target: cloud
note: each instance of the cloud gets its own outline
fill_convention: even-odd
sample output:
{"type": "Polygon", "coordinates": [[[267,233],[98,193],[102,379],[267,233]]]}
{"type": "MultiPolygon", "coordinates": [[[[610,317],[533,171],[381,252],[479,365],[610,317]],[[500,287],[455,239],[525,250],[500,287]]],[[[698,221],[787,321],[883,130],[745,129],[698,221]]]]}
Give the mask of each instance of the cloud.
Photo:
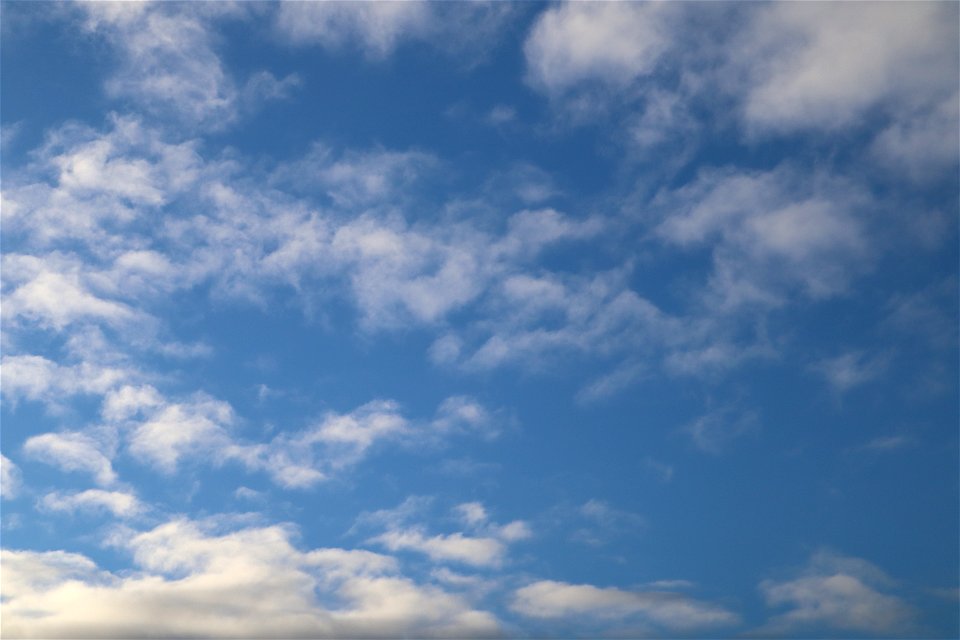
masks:
{"type": "Polygon", "coordinates": [[[504,26],[510,21],[517,10],[506,3],[488,2],[439,4],[430,2],[412,1],[399,3],[383,2],[357,3],[285,3],[280,5],[274,17],[274,30],[282,40],[299,46],[315,44],[330,50],[359,49],[370,61],[383,61],[403,44],[415,42],[428,43],[442,51],[480,61],[502,35],[504,26]]]}
{"type": "Polygon", "coordinates": [[[93,5],[81,5],[87,16],[85,25],[90,33],[102,36],[116,49],[118,68],[106,84],[107,93],[112,97],[132,100],[141,108],[156,115],[167,116],[191,126],[220,127],[236,118],[237,89],[213,47],[213,37],[202,15],[190,9],[161,4],[120,11],[93,5]]]}
{"type": "Polygon", "coordinates": [[[510,544],[530,538],[533,534],[528,524],[524,521],[518,520],[502,525],[491,522],[486,509],[480,502],[458,504],[453,510],[457,517],[475,535],[467,535],[462,532],[431,535],[425,532],[425,526],[407,523],[429,503],[421,499],[415,500],[409,498],[397,509],[383,511],[361,517],[357,524],[384,524],[388,528],[385,532],[372,538],[368,542],[379,544],[392,551],[409,550],[416,551],[425,555],[435,562],[455,562],[476,567],[497,568],[503,564],[510,544]]]}
{"type": "Polygon", "coordinates": [[[417,529],[405,529],[388,531],[370,540],[392,551],[409,550],[421,552],[436,562],[453,561],[479,567],[499,567],[507,550],[501,541],[490,537],[473,537],[458,533],[445,535],[441,534],[430,536],[417,529]]]}
{"type": "Polygon", "coordinates": [[[898,596],[887,593],[896,583],[875,566],[864,560],[844,556],[828,551],[818,551],[811,558],[808,564],[796,578],[783,580],[766,580],[760,584],[760,589],[769,607],[786,607],[788,611],[773,616],[758,633],[782,635],[830,631],[838,631],[880,635],[910,635],[915,629],[915,610],[898,596]]]}
{"type": "Polygon", "coordinates": [[[100,486],[108,486],[116,482],[117,476],[112,466],[111,460],[116,446],[109,433],[101,434],[78,432],[47,433],[30,437],[25,443],[23,449],[25,454],[34,459],[57,467],[64,471],[79,471],[89,473],[100,486]],[[95,435],[105,436],[99,438],[95,435]]]}
{"type": "Polygon", "coordinates": [[[916,440],[908,436],[900,435],[895,436],[880,436],[872,439],[859,447],[859,450],[876,453],[886,453],[896,451],[916,444],[916,440]]]}
{"type": "Polygon", "coordinates": [[[106,491],[98,489],[90,489],[81,492],[66,494],[55,492],[47,494],[41,498],[38,504],[41,509],[49,511],[73,513],[79,511],[107,511],[118,517],[125,518],[141,513],[145,508],[134,494],[118,491],[106,491]]]}
{"type": "Polygon", "coordinates": [[[572,2],[550,7],[541,13],[531,30],[524,45],[527,67],[527,79],[534,86],[549,92],[560,92],[585,82],[593,81],[622,86],[627,85],[640,76],[650,74],[670,43],[670,36],[663,23],[664,17],[670,10],[666,5],[655,3],[582,3],[572,2]]]}
{"type": "Polygon", "coordinates": [[[25,321],[58,331],[62,330],[71,324],[86,320],[101,321],[114,326],[128,324],[141,316],[137,311],[122,302],[106,299],[95,294],[82,282],[80,273],[71,269],[65,274],[43,260],[28,256],[14,254],[4,256],[3,262],[5,274],[4,284],[18,282],[18,286],[6,295],[3,316],[5,321],[12,324],[25,321]]]}
{"type": "Polygon", "coordinates": [[[890,170],[893,174],[922,185],[928,184],[942,177],[950,168],[955,167],[960,157],[960,121],[957,117],[957,106],[960,102],[960,94],[955,93],[938,104],[919,109],[896,120],[876,136],[870,148],[871,154],[880,165],[890,170]]]}
{"type": "Polygon", "coordinates": [[[350,44],[357,44],[372,58],[382,58],[389,54],[403,38],[417,39],[423,37],[430,31],[432,15],[429,3],[421,2],[405,2],[401,3],[293,3],[280,5],[275,20],[275,27],[281,36],[296,44],[317,43],[327,48],[338,49],[350,44]]]}
{"type": "Polygon", "coordinates": [[[18,497],[22,484],[21,473],[17,465],[4,455],[0,454],[0,496],[3,499],[12,499],[18,497]]]}
{"type": "Polygon", "coordinates": [[[695,180],[678,190],[659,194],[654,203],[662,207],[663,219],[654,232],[665,244],[691,249],[707,246],[712,252],[713,267],[709,282],[707,302],[716,309],[731,311],[746,306],[763,308],[781,306],[798,293],[814,300],[843,294],[855,277],[869,268],[875,251],[865,219],[865,211],[872,200],[861,187],[843,180],[823,175],[808,176],[788,164],[767,172],[746,172],[734,170],[703,171],[695,180]]]}
{"type": "Polygon", "coordinates": [[[129,227],[156,209],[166,205],[196,183],[201,166],[196,141],[170,142],[156,129],[145,124],[137,117],[108,115],[106,131],[98,131],[86,125],[69,123],[47,132],[46,142],[34,152],[32,161],[6,176],[3,197],[3,222],[7,234],[26,237],[36,248],[62,242],[72,246],[80,239],[97,255],[122,248],[144,249],[129,227]]]}
{"type": "Polygon", "coordinates": [[[145,385],[137,387],[129,385],[124,386],[110,391],[105,396],[102,404],[101,415],[106,421],[121,421],[129,419],[148,410],[161,406],[165,401],[162,395],[151,385],[145,385]]]}
{"type": "Polygon", "coordinates": [[[579,526],[573,533],[571,537],[575,541],[593,546],[601,546],[609,542],[612,537],[621,536],[635,536],[647,526],[646,519],[639,514],[616,508],[603,500],[591,499],[576,509],[576,514],[581,523],[586,522],[586,526],[579,526]]]}
{"type": "Polygon", "coordinates": [[[171,404],[162,408],[134,429],[129,439],[129,450],[136,457],[169,474],[174,473],[181,458],[196,456],[216,457],[220,451],[229,446],[230,437],[226,429],[234,419],[233,411],[229,404],[202,394],[198,394],[187,402],[171,404]]]}
{"type": "Polygon", "coordinates": [[[74,394],[86,394],[97,395],[102,394],[125,381],[135,377],[135,373],[123,368],[109,367],[86,362],[75,365],[60,365],[43,357],[34,355],[14,355],[2,357],[3,396],[9,401],[15,404],[20,399],[39,401],[55,406],[61,401],[74,394]]]}
{"type": "Polygon", "coordinates": [[[733,407],[724,407],[710,411],[687,425],[683,429],[698,449],[706,453],[719,454],[729,447],[732,441],[749,434],[754,433],[760,429],[759,417],[755,412],[741,411],[733,407]]]}
{"type": "Polygon", "coordinates": [[[512,610],[527,617],[573,621],[591,619],[596,620],[646,622],[669,631],[682,632],[725,627],[739,623],[739,616],[721,607],[674,593],[659,591],[630,591],[614,588],[599,588],[592,585],[543,580],[528,585],[517,590],[510,606],[512,610]]]}
{"type": "MultiPolygon", "coordinates": [[[[273,181],[296,191],[321,192],[341,207],[393,206],[400,200],[408,199],[419,181],[430,174],[441,162],[431,154],[420,151],[395,151],[378,148],[367,150],[347,150],[339,153],[325,144],[316,142],[302,158],[279,166],[272,175],[273,181]]],[[[293,6],[323,6],[310,4],[293,6]]],[[[335,5],[343,7],[354,5],[335,5]]]]}
{"type": "Polygon", "coordinates": [[[812,370],[822,375],[835,390],[842,393],[871,381],[881,376],[888,366],[889,357],[884,354],[870,355],[861,351],[853,351],[830,358],[824,359],[812,365],[812,370]]]}
{"type": "Polygon", "coordinates": [[[732,48],[749,78],[744,101],[744,118],[749,126],[761,131],[784,132],[812,129],[833,131],[861,124],[875,106],[898,115],[932,99],[935,104],[956,92],[957,63],[956,44],[958,34],[956,5],[943,4],[811,5],[790,3],[760,6],[742,40],[732,48]]]}
{"type": "Polygon", "coordinates": [[[432,585],[421,585],[399,574],[394,559],[367,551],[326,548],[301,551],[290,544],[291,530],[283,525],[218,532],[208,524],[176,519],[143,533],[118,531],[112,543],[131,552],[138,569],[115,574],[100,569],[87,557],[62,551],[42,552],[3,550],[4,635],[35,638],[185,636],[224,637],[359,637],[401,634],[423,637],[489,636],[499,633],[495,616],[472,608],[468,601],[432,585]]]}

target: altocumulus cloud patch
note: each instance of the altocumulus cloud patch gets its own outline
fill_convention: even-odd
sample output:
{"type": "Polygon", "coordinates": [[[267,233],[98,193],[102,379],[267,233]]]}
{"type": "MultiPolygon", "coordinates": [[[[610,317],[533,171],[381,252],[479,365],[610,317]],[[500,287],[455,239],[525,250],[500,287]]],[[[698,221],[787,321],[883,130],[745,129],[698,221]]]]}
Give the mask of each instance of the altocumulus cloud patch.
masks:
{"type": "Polygon", "coordinates": [[[950,3],[763,4],[627,3],[2,3],[2,457],[2,635],[13,638],[203,637],[947,637],[957,635],[958,420],[958,6],[950,3]]]}

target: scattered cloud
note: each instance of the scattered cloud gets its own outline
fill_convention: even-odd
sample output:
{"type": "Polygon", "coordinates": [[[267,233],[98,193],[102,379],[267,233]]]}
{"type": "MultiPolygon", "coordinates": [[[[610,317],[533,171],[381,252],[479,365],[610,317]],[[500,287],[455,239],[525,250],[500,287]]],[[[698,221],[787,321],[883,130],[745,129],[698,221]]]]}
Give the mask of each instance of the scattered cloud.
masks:
{"type": "Polygon", "coordinates": [[[596,620],[619,621],[628,620],[649,623],[662,630],[677,632],[689,632],[699,629],[717,628],[737,624],[740,617],[724,608],[667,591],[629,591],[611,587],[602,588],[586,584],[574,584],[545,580],[532,583],[516,591],[511,607],[516,612],[528,617],[574,621],[596,620]]]}
{"type": "Polygon", "coordinates": [[[132,553],[138,571],[117,574],[101,569],[85,556],[61,551],[44,552],[3,550],[4,633],[19,637],[146,637],[154,635],[224,637],[250,636],[275,637],[368,637],[400,633],[422,637],[484,637],[499,634],[499,623],[492,614],[474,608],[463,596],[445,592],[437,586],[419,584],[399,573],[395,559],[368,551],[327,548],[299,551],[290,542],[292,530],[282,525],[217,532],[201,522],[177,519],[145,532],[119,530],[112,543],[132,553]]]}
{"type": "Polygon", "coordinates": [[[47,494],[39,500],[38,506],[45,511],[73,513],[79,511],[107,511],[115,516],[123,518],[136,515],[146,509],[134,494],[120,491],[107,491],[99,489],[90,489],[84,491],[66,494],[55,492],[47,494]]]}
{"type": "Polygon", "coordinates": [[[414,1],[399,3],[297,3],[280,5],[274,19],[274,30],[282,41],[301,46],[315,44],[329,50],[358,49],[371,61],[383,61],[405,43],[428,43],[443,51],[480,61],[502,34],[503,28],[513,17],[517,9],[507,3],[491,2],[445,5],[427,2],[414,1]]]}
{"type": "Polygon", "coordinates": [[[372,538],[368,542],[380,545],[391,551],[411,550],[424,554],[435,562],[454,562],[479,568],[498,568],[503,565],[510,544],[530,538],[533,534],[527,522],[519,520],[502,525],[491,522],[484,506],[479,502],[464,503],[456,506],[452,511],[473,535],[462,532],[429,535],[423,525],[409,522],[430,503],[421,499],[408,498],[399,508],[365,515],[357,523],[366,525],[377,524],[386,525],[386,531],[372,538]]]}
{"type": "Polygon", "coordinates": [[[690,437],[693,444],[701,451],[715,455],[721,453],[729,447],[732,441],[749,434],[757,432],[760,428],[759,416],[755,412],[747,411],[742,411],[733,407],[724,407],[712,410],[685,426],[682,431],[690,437]]]}
{"type": "Polygon", "coordinates": [[[22,485],[22,480],[21,473],[17,465],[4,455],[0,454],[0,496],[4,499],[13,499],[18,496],[22,485]]]}
{"type": "Polygon", "coordinates": [[[876,453],[887,453],[910,447],[916,445],[916,440],[911,437],[903,435],[895,435],[891,436],[879,436],[870,440],[859,447],[859,450],[876,453]]]}
{"type": "Polygon", "coordinates": [[[116,446],[111,433],[58,432],[38,435],[28,438],[23,447],[24,453],[31,458],[57,467],[68,472],[78,471],[90,474],[99,485],[106,486],[114,484],[117,480],[117,475],[113,468],[111,461],[116,446]]]}
{"type": "Polygon", "coordinates": [[[736,64],[743,65],[750,80],[745,93],[744,116],[748,125],[762,130],[785,132],[814,128],[830,131],[862,123],[872,109],[880,105],[896,113],[926,99],[940,100],[952,94],[957,67],[955,56],[955,9],[947,5],[914,6],[890,4],[875,7],[864,5],[784,5],[759,6],[735,53],[736,64]]]}
{"type": "Polygon", "coordinates": [[[647,522],[644,517],[636,513],[616,508],[605,501],[591,498],[577,509],[577,514],[582,524],[573,532],[571,539],[578,542],[597,547],[607,544],[612,539],[620,536],[635,535],[640,531],[646,528],[647,522]]]}
{"type": "Polygon", "coordinates": [[[834,390],[841,393],[869,382],[881,376],[888,367],[889,358],[887,354],[876,354],[872,355],[861,351],[854,351],[830,358],[824,359],[812,365],[812,370],[824,377],[834,390]]]}
{"type": "Polygon", "coordinates": [[[882,635],[908,635],[915,630],[916,610],[901,597],[889,593],[897,584],[872,564],[864,560],[821,550],[814,554],[807,565],[795,579],[767,580],[761,583],[760,589],[769,607],[786,607],[786,611],[773,616],[759,633],[784,635],[838,631],[882,635]]]}
{"type": "Polygon", "coordinates": [[[659,58],[669,47],[669,37],[663,24],[664,16],[672,10],[667,5],[646,3],[574,3],[552,6],[539,15],[527,38],[524,47],[528,70],[527,80],[534,86],[550,92],[560,92],[584,82],[594,81],[623,86],[638,77],[652,73],[659,58]]]}

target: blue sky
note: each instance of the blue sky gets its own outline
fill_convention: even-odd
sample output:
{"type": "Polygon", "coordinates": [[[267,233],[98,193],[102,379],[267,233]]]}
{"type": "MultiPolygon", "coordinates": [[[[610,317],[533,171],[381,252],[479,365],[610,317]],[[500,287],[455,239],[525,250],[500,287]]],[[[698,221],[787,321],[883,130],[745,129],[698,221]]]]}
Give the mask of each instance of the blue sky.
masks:
{"type": "Polygon", "coordinates": [[[957,637],[958,624],[958,240],[959,6],[955,3],[272,3],[3,3],[2,8],[2,629],[4,637],[957,637]]]}

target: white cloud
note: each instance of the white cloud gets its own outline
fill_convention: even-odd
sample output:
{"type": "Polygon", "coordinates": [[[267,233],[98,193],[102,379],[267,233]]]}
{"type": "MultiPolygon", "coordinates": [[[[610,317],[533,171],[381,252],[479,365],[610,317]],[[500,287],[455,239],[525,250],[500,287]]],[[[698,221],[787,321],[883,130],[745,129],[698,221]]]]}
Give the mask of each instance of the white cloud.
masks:
{"type": "Polygon", "coordinates": [[[458,505],[454,508],[464,523],[470,526],[477,526],[487,521],[488,517],[486,510],[482,504],[478,502],[471,502],[458,505]]]}
{"type": "Polygon", "coordinates": [[[390,530],[370,540],[383,546],[392,551],[411,550],[421,552],[437,562],[454,561],[478,567],[496,567],[500,566],[506,553],[506,548],[502,541],[489,537],[473,537],[458,533],[445,535],[441,534],[430,536],[415,528],[400,530],[390,530]]]}
{"type": "Polygon", "coordinates": [[[587,3],[572,2],[550,7],[539,16],[524,45],[528,69],[528,80],[535,86],[553,92],[562,91],[583,82],[595,80],[614,85],[625,86],[639,76],[650,74],[670,43],[670,37],[663,23],[665,14],[671,11],[667,5],[656,3],[587,3]]]}
{"type": "Polygon", "coordinates": [[[158,407],[164,403],[164,399],[154,387],[147,385],[137,387],[126,385],[118,389],[111,390],[104,398],[101,410],[101,414],[104,419],[110,421],[122,421],[140,414],[146,410],[158,407]]]}
{"type": "Polygon", "coordinates": [[[273,180],[296,191],[320,192],[327,196],[337,205],[350,208],[354,207],[393,206],[409,198],[409,194],[420,180],[439,165],[439,160],[433,155],[419,151],[396,151],[377,148],[369,150],[349,150],[339,153],[328,146],[318,142],[313,144],[308,152],[301,159],[281,165],[272,175],[273,180]]]}
{"type": "Polygon", "coordinates": [[[143,533],[119,531],[112,542],[131,551],[138,570],[114,574],[97,568],[93,562],[79,554],[3,550],[4,634],[19,637],[110,637],[183,636],[228,637],[354,637],[402,634],[424,637],[488,636],[498,633],[498,621],[491,614],[474,609],[464,597],[452,595],[434,586],[420,585],[398,573],[393,558],[361,550],[325,549],[301,551],[290,545],[291,530],[281,526],[247,528],[219,534],[202,523],[176,520],[143,533]]]}
{"type": "Polygon", "coordinates": [[[281,36],[296,44],[317,43],[327,48],[338,49],[348,45],[358,45],[372,58],[382,58],[392,52],[402,39],[418,39],[424,37],[432,27],[432,15],[430,5],[424,2],[371,2],[367,3],[284,3],[280,5],[276,16],[275,27],[281,36]]]}
{"type": "Polygon", "coordinates": [[[531,369],[543,369],[554,359],[570,354],[598,357],[657,353],[663,346],[681,335],[680,324],[626,286],[624,271],[603,273],[590,277],[565,274],[544,274],[537,277],[525,274],[511,275],[498,282],[485,298],[484,322],[477,324],[473,346],[454,342],[448,337],[441,337],[430,353],[439,364],[459,356],[453,363],[467,370],[487,370],[508,365],[518,365],[531,369]]]}
{"type": "Polygon", "coordinates": [[[733,407],[722,407],[708,412],[687,425],[683,429],[697,448],[704,452],[712,454],[719,454],[728,448],[732,441],[749,434],[754,433],[760,429],[759,419],[756,413],[741,411],[733,407]]]}
{"type": "Polygon", "coordinates": [[[213,48],[213,38],[200,14],[191,9],[175,11],[176,5],[145,5],[138,10],[116,11],[94,5],[81,5],[88,15],[86,26],[91,33],[102,35],[117,49],[118,69],[106,84],[107,93],[113,97],[130,99],[146,110],[161,115],[170,115],[188,125],[221,126],[236,117],[237,90],[213,48]]]}
{"type": "Polygon", "coordinates": [[[781,3],[760,6],[742,40],[731,45],[737,64],[744,66],[749,80],[745,95],[744,116],[748,125],[757,129],[778,132],[818,128],[832,131],[861,123],[872,108],[879,106],[896,114],[932,99],[936,103],[955,93],[958,68],[955,51],[958,34],[956,6],[948,4],[902,4],[898,3],[836,4],[781,3]]]}
{"type": "Polygon", "coordinates": [[[126,380],[136,377],[135,372],[120,368],[108,367],[86,362],[70,366],[60,365],[41,356],[29,355],[13,355],[2,357],[3,396],[9,401],[15,403],[20,399],[40,401],[53,405],[74,394],[102,394],[126,380]]]}
{"type": "Polygon", "coordinates": [[[894,436],[879,436],[870,440],[857,448],[861,450],[876,453],[887,453],[902,449],[916,444],[916,440],[908,436],[900,435],[894,436]]]}
{"type": "Polygon", "coordinates": [[[57,433],[47,433],[31,437],[24,443],[23,451],[32,458],[57,467],[65,471],[79,471],[89,473],[99,485],[107,486],[112,484],[118,479],[111,462],[116,445],[109,433],[61,432],[57,433]]]}
{"type": "Polygon", "coordinates": [[[20,491],[22,484],[21,473],[17,465],[4,455],[0,454],[0,496],[3,499],[12,499],[17,497],[20,491]]]}
{"type": "Polygon", "coordinates": [[[786,634],[838,631],[883,635],[910,635],[914,627],[916,612],[901,598],[884,592],[895,586],[894,582],[874,565],[861,559],[846,557],[827,551],[819,551],[812,556],[808,565],[797,578],[785,580],[766,580],[760,584],[760,589],[769,607],[789,607],[786,612],[773,616],[760,632],[786,634]]]}
{"type": "Polygon", "coordinates": [[[601,546],[609,542],[611,538],[618,536],[635,536],[646,527],[646,519],[639,514],[630,511],[619,509],[602,500],[591,499],[576,509],[576,515],[581,523],[585,521],[585,526],[579,526],[571,535],[572,540],[593,546],[601,546]]]}
{"type": "Polygon", "coordinates": [[[515,13],[515,8],[500,2],[448,3],[413,2],[309,3],[282,3],[274,18],[274,29],[281,39],[297,45],[317,44],[329,50],[357,48],[370,60],[381,61],[406,42],[425,42],[449,53],[463,55],[475,62],[482,58],[500,38],[504,26],[515,13]]]}
{"type": "Polygon", "coordinates": [[[737,615],[719,606],[697,600],[675,593],[652,591],[630,591],[614,588],[600,588],[585,584],[574,584],[545,580],[532,583],[517,590],[511,604],[513,610],[527,617],[564,619],[571,621],[587,618],[615,621],[632,619],[651,623],[670,631],[687,632],[729,626],[740,622],[737,615]]]}
{"type": "Polygon", "coordinates": [[[134,494],[118,491],[108,491],[97,489],[90,489],[78,493],[66,494],[56,492],[45,495],[39,502],[40,508],[49,511],[73,513],[77,511],[108,511],[118,517],[130,517],[143,511],[145,507],[134,494]]]}
{"type": "Polygon", "coordinates": [[[111,326],[126,324],[142,316],[135,310],[123,302],[107,299],[94,294],[81,280],[80,274],[76,272],[63,273],[52,269],[40,259],[14,254],[3,257],[4,270],[11,272],[4,285],[24,278],[11,292],[5,295],[3,318],[8,323],[28,321],[59,332],[72,323],[87,320],[103,321],[111,326]]]}
{"type": "Polygon", "coordinates": [[[801,293],[815,300],[844,293],[854,277],[869,268],[874,250],[863,216],[870,199],[859,187],[835,178],[802,174],[787,164],[763,174],[729,171],[707,171],[678,191],[660,194],[656,201],[665,214],[654,234],[669,244],[690,249],[706,246],[712,248],[713,262],[708,301],[715,309],[732,310],[748,305],[765,307],[783,305],[791,294],[801,293]]]}
{"type": "Polygon", "coordinates": [[[882,375],[888,366],[889,358],[886,354],[871,355],[862,351],[852,351],[831,358],[827,358],[815,363],[811,366],[812,370],[822,375],[835,390],[842,393],[871,381],[882,375]]]}
{"type": "Polygon", "coordinates": [[[35,246],[45,247],[55,242],[84,240],[96,255],[132,244],[139,250],[134,237],[117,233],[173,199],[196,183],[201,165],[194,141],[171,142],[136,117],[111,115],[108,119],[108,128],[101,132],[80,124],[69,123],[47,133],[46,143],[34,151],[34,159],[23,168],[5,177],[2,218],[7,234],[25,234],[35,246]]]}
{"type": "Polygon", "coordinates": [[[198,393],[191,401],[165,406],[143,423],[137,426],[130,436],[129,449],[134,456],[151,464],[166,473],[173,473],[182,457],[207,456],[216,458],[221,451],[229,446],[230,437],[226,429],[233,420],[233,411],[229,404],[198,393]]]}
{"type": "Polygon", "coordinates": [[[500,425],[500,420],[485,407],[473,398],[468,396],[452,396],[447,398],[438,406],[435,417],[430,424],[430,428],[439,436],[448,436],[458,433],[475,434],[488,439],[496,437],[499,433],[500,425]]]}
{"type": "Polygon", "coordinates": [[[652,475],[661,482],[668,483],[673,479],[674,471],[674,466],[657,460],[648,456],[642,460],[642,466],[648,473],[652,475]]]}
{"type": "Polygon", "coordinates": [[[420,552],[436,562],[452,561],[477,567],[497,568],[503,564],[510,544],[530,538],[533,534],[527,522],[519,520],[500,525],[490,521],[486,508],[479,502],[463,503],[454,507],[454,513],[475,535],[459,533],[428,535],[422,525],[407,525],[409,521],[428,505],[429,501],[410,497],[398,508],[364,515],[358,520],[358,524],[385,524],[388,530],[368,541],[383,546],[392,551],[409,550],[420,552]]]}

